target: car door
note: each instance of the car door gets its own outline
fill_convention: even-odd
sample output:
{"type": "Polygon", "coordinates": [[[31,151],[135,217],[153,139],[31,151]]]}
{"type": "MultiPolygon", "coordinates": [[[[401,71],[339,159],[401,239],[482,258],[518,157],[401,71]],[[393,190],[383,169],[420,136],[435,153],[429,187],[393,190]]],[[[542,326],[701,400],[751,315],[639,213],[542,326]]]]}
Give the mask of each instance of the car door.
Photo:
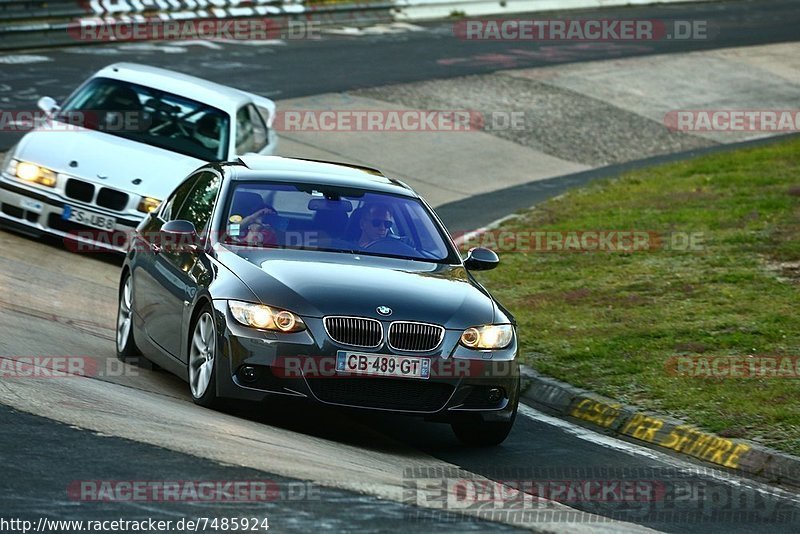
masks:
{"type": "Polygon", "coordinates": [[[194,175],[186,179],[169,195],[156,212],[151,213],[137,231],[137,255],[133,274],[133,306],[136,313],[142,320],[143,328],[148,338],[164,350],[158,340],[164,341],[165,333],[159,320],[165,314],[162,308],[164,288],[163,276],[156,269],[156,260],[161,251],[160,230],[166,222],[173,219],[178,210],[182,206],[200,176],[194,175]]]}
{"type": "Polygon", "coordinates": [[[174,245],[161,240],[160,230],[169,220],[188,220],[194,224],[199,236],[207,237],[209,223],[220,184],[220,176],[214,171],[204,170],[192,176],[181,191],[176,191],[174,203],[162,212],[158,222],[154,224],[149,236],[151,243],[147,276],[141,278],[151,281],[153,288],[148,292],[151,303],[146,320],[147,333],[152,340],[171,356],[181,359],[182,334],[188,306],[194,299],[198,285],[204,281],[209,267],[201,260],[203,256],[202,247],[194,248],[174,245]]]}

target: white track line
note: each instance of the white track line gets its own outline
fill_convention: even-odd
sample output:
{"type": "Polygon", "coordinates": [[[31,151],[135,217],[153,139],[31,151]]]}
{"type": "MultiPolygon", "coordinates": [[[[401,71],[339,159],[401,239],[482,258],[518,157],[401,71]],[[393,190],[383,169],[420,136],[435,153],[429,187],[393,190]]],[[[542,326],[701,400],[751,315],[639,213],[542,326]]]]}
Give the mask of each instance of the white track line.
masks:
{"type": "Polygon", "coordinates": [[[657,461],[691,475],[739,488],[751,489],[761,494],[776,498],[787,500],[800,506],[800,495],[765,484],[703,466],[684,461],[664,453],[596,432],[592,430],[559,418],[548,415],[524,404],[519,404],[518,413],[532,420],[553,426],[579,439],[587,442],[634,456],[643,457],[657,461]]]}

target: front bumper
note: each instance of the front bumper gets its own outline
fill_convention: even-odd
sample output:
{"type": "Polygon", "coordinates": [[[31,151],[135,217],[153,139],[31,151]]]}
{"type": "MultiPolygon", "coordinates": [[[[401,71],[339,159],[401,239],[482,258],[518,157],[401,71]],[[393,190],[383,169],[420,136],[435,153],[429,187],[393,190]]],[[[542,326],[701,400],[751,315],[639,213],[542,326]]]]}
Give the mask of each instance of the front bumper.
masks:
{"type": "Polygon", "coordinates": [[[457,344],[462,331],[448,330],[438,350],[412,355],[431,359],[431,376],[427,379],[377,377],[336,373],[335,367],[336,353],[342,351],[404,356],[409,353],[394,351],[385,345],[375,349],[358,349],[337,344],[326,335],[321,319],[303,317],[308,330],[291,334],[274,334],[240,326],[229,314],[226,301],[215,301],[217,328],[221,350],[217,366],[217,392],[220,397],[259,402],[277,396],[304,399],[315,403],[358,409],[416,415],[432,420],[451,422],[459,420],[510,421],[519,397],[519,372],[516,337],[508,348],[497,351],[472,351],[457,344]],[[490,390],[502,391],[499,399],[493,399],[490,390]]]}
{"type": "Polygon", "coordinates": [[[104,251],[125,252],[132,232],[145,216],[138,218],[128,213],[117,212],[91,204],[87,204],[64,197],[55,189],[51,190],[29,185],[9,177],[5,174],[0,174],[0,224],[32,236],[47,234],[62,238],[67,247],[77,252],[104,251]],[[98,214],[114,218],[117,222],[112,230],[100,230],[65,220],[62,216],[67,206],[85,209],[98,214]]]}

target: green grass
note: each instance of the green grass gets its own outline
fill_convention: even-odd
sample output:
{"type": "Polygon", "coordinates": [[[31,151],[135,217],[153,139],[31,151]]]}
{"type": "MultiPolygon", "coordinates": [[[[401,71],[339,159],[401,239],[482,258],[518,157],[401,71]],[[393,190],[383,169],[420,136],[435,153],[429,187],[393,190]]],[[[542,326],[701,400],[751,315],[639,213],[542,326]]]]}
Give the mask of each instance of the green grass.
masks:
{"type": "Polygon", "coordinates": [[[800,455],[800,379],[774,378],[737,379],[680,377],[668,375],[664,363],[675,355],[800,355],[800,283],[790,263],[800,261],[800,141],[793,140],[763,148],[743,150],[635,172],[572,192],[542,204],[505,223],[500,230],[628,230],[702,232],[705,240],[702,251],[576,252],[505,252],[500,268],[477,276],[518,319],[523,362],[543,373],[639,407],[682,418],[711,431],[756,441],[800,455]]]}

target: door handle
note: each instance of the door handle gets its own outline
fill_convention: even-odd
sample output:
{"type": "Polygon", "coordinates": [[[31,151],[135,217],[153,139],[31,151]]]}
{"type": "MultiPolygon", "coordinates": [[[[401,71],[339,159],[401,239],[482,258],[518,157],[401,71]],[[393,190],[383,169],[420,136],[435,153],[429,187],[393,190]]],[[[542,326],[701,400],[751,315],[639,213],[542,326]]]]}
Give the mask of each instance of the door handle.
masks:
{"type": "Polygon", "coordinates": [[[162,249],[163,248],[159,245],[155,243],[151,243],[150,247],[153,253],[157,255],[161,253],[162,249]]]}

